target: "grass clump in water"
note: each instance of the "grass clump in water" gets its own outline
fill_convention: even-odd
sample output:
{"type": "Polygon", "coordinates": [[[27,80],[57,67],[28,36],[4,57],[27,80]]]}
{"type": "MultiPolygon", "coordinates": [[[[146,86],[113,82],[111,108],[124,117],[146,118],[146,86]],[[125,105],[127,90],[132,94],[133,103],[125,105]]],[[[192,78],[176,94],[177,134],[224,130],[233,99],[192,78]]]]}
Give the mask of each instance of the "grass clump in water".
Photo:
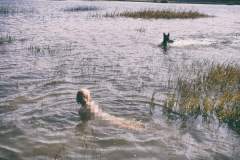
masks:
{"type": "Polygon", "coordinates": [[[195,74],[194,78],[190,79],[183,77],[178,77],[174,89],[172,93],[168,95],[164,105],[170,111],[175,111],[185,118],[202,116],[205,119],[217,119],[220,123],[225,123],[231,128],[235,130],[240,134],[240,66],[236,65],[228,65],[220,64],[216,65],[212,64],[213,65],[206,70],[207,71],[195,70],[195,74]]]}
{"type": "Polygon", "coordinates": [[[34,46],[32,45],[27,48],[27,49],[33,53],[39,55],[46,55],[44,54],[52,55],[56,53],[57,51],[57,50],[53,48],[48,45],[44,46],[34,46]]]}
{"type": "Polygon", "coordinates": [[[103,17],[122,17],[135,18],[152,19],[193,19],[197,18],[210,17],[210,16],[206,14],[200,13],[197,11],[186,11],[168,10],[170,9],[164,10],[158,10],[144,9],[146,10],[134,11],[114,12],[110,13],[106,13],[103,17]]]}
{"type": "Polygon", "coordinates": [[[0,6],[0,15],[6,15],[4,16],[11,15],[19,13],[33,13],[34,11],[34,9],[32,8],[27,8],[29,9],[24,8],[26,9],[22,8],[7,6],[0,6]]]}
{"type": "Polygon", "coordinates": [[[4,15],[11,14],[16,12],[16,9],[12,8],[11,8],[8,6],[0,6],[0,14],[4,15]]]}
{"type": "Polygon", "coordinates": [[[1,35],[3,36],[0,36],[0,44],[8,43],[12,43],[15,39],[15,38],[9,35],[4,35],[6,36],[1,35]]]}
{"type": "Polygon", "coordinates": [[[78,7],[73,7],[64,9],[64,11],[69,12],[77,12],[92,11],[96,11],[101,9],[95,6],[76,6],[78,7]]]}

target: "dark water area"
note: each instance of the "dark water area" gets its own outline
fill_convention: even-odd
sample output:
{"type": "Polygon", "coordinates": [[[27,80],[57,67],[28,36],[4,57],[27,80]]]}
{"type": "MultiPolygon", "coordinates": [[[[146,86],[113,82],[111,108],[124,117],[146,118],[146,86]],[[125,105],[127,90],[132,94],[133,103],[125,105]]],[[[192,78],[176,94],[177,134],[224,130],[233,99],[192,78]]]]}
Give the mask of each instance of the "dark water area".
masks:
{"type": "Polygon", "coordinates": [[[168,90],[166,86],[170,75],[177,74],[173,66],[185,67],[199,61],[208,61],[218,63],[240,63],[240,6],[181,4],[169,4],[116,2],[56,1],[29,0],[25,1],[17,0],[10,1],[0,0],[0,6],[12,8],[11,14],[0,14],[0,36],[10,35],[14,38],[13,42],[0,44],[0,159],[34,159],[38,160],[47,159],[134,159],[139,160],[143,159],[162,160],[170,159],[185,160],[201,160],[205,159],[218,160],[238,160],[240,156],[240,138],[238,134],[224,126],[217,123],[205,124],[199,119],[183,123],[179,120],[170,120],[162,114],[162,103],[168,90]],[[79,88],[87,88],[91,90],[93,99],[104,111],[116,116],[139,120],[146,124],[146,129],[140,132],[119,128],[105,121],[97,120],[92,120],[87,123],[82,123],[77,113],[79,107],[74,99],[79,88]],[[195,10],[214,16],[214,17],[191,20],[148,20],[125,18],[98,18],[90,16],[96,13],[102,13],[126,10],[136,10],[146,8],[195,10]],[[174,42],[165,54],[158,46],[162,39],[162,32],[169,32],[174,42]],[[95,11],[73,12],[67,12],[63,10],[78,6],[93,6],[100,9],[95,11]],[[149,105],[153,91],[157,91],[155,100],[157,104],[153,115],[149,114],[149,105]]]}

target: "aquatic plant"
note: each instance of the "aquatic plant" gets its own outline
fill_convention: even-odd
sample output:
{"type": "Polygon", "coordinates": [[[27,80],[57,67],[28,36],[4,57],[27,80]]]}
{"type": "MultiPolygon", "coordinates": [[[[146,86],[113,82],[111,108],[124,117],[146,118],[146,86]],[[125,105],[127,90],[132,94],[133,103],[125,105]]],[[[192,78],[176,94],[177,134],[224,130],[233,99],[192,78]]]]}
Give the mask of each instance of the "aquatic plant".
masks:
{"type": "Polygon", "coordinates": [[[156,93],[158,93],[154,91],[152,94],[151,99],[149,104],[150,110],[150,114],[152,115],[155,108],[155,103],[154,102],[155,98],[154,98],[156,93]]]}
{"type": "Polygon", "coordinates": [[[73,48],[72,44],[71,43],[69,44],[57,46],[43,45],[31,45],[28,47],[27,48],[28,51],[37,55],[52,55],[52,56],[62,51],[69,51],[66,53],[71,53],[71,52],[73,48]]]}
{"type": "Polygon", "coordinates": [[[160,3],[168,3],[168,0],[160,0],[160,3]]]}
{"type": "Polygon", "coordinates": [[[8,14],[16,12],[14,11],[16,10],[7,6],[0,6],[0,14],[5,14],[3,15],[8,14]]]}
{"type": "Polygon", "coordinates": [[[79,12],[90,11],[94,11],[99,10],[101,9],[95,6],[78,6],[76,7],[72,7],[64,9],[64,11],[69,12],[79,12]]]}
{"type": "Polygon", "coordinates": [[[0,36],[0,44],[9,43],[13,42],[15,39],[15,38],[7,34],[7,35],[2,36],[4,35],[0,36]]]}
{"type": "Polygon", "coordinates": [[[172,91],[168,94],[166,99],[164,105],[168,112],[169,113],[173,111],[179,114],[182,118],[197,117],[201,116],[205,119],[217,119],[221,123],[225,123],[231,128],[235,130],[240,133],[240,66],[236,65],[216,64],[218,65],[213,64],[204,71],[200,69],[199,70],[193,69],[194,71],[191,73],[194,78],[190,79],[186,77],[182,76],[177,78],[175,86],[172,91]]]}
{"type": "Polygon", "coordinates": [[[138,28],[137,27],[136,31],[142,33],[146,32],[146,29],[142,27],[138,28]]]}
{"type": "MultiPolygon", "coordinates": [[[[134,11],[127,11],[119,12],[115,11],[111,13],[105,13],[102,17],[123,17],[134,18],[153,19],[193,19],[197,18],[210,17],[209,15],[201,13],[197,11],[187,11],[164,9],[166,10],[162,10],[144,9],[146,10],[134,11]]],[[[102,16],[98,14],[94,15],[92,16],[94,17],[100,17],[102,16]]]]}
{"type": "Polygon", "coordinates": [[[36,54],[40,55],[39,54],[41,55],[46,54],[52,55],[56,53],[57,52],[56,49],[53,48],[48,45],[44,46],[34,46],[32,45],[27,48],[27,49],[33,53],[36,54]]]}
{"type": "Polygon", "coordinates": [[[34,9],[30,8],[32,9],[27,9],[14,7],[8,6],[0,6],[0,15],[9,15],[19,13],[33,13],[34,11],[34,9]]]}

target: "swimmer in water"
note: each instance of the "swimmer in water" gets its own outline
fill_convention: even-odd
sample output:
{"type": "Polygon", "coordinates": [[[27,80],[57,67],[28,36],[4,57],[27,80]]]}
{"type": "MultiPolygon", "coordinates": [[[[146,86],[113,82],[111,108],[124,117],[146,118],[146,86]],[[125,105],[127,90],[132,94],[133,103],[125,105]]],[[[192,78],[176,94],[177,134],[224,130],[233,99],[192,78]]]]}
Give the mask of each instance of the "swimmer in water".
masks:
{"type": "Polygon", "coordinates": [[[90,92],[88,89],[80,89],[77,93],[76,99],[78,104],[81,104],[81,108],[79,110],[79,114],[81,118],[81,120],[85,121],[90,119],[94,117],[101,118],[99,119],[105,120],[112,124],[122,128],[125,128],[135,130],[141,130],[145,128],[144,124],[138,121],[133,120],[129,120],[111,115],[102,111],[99,107],[99,106],[95,104],[91,97],[90,92]]]}

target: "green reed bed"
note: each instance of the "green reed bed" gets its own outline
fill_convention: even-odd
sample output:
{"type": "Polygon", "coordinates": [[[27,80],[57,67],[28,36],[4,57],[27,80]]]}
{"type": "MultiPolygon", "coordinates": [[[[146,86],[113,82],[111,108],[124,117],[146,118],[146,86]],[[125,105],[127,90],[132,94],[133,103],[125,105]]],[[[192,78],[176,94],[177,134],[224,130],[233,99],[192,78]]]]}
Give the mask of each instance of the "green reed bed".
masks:
{"type": "Polygon", "coordinates": [[[0,44],[8,43],[12,43],[15,39],[15,38],[9,35],[0,35],[0,44]]]}
{"type": "Polygon", "coordinates": [[[182,11],[166,9],[164,10],[160,10],[144,9],[146,10],[134,11],[128,11],[118,12],[106,13],[102,15],[94,15],[94,17],[123,17],[134,18],[153,19],[193,19],[197,18],[210,17],[209,15],[201,13],[197,11],[182,11]]]}
{"type": "Polygon", "coordinates": [[[231,128],[235,130],[240,134],[240,66],[236,65],[231,65],[219,64],[217,65],[213,64],[205,70],[198,70],[192,69],[192,74],[194,78],[190,79],[185,76],[178,77],[175,83],[173,91],[167,95],[164,106],[166,107],[167,111],[177,113],[184,118],[197,117],[201,116],[205,119],[217,119],[220,123],[225,123],[231,128]]]}

